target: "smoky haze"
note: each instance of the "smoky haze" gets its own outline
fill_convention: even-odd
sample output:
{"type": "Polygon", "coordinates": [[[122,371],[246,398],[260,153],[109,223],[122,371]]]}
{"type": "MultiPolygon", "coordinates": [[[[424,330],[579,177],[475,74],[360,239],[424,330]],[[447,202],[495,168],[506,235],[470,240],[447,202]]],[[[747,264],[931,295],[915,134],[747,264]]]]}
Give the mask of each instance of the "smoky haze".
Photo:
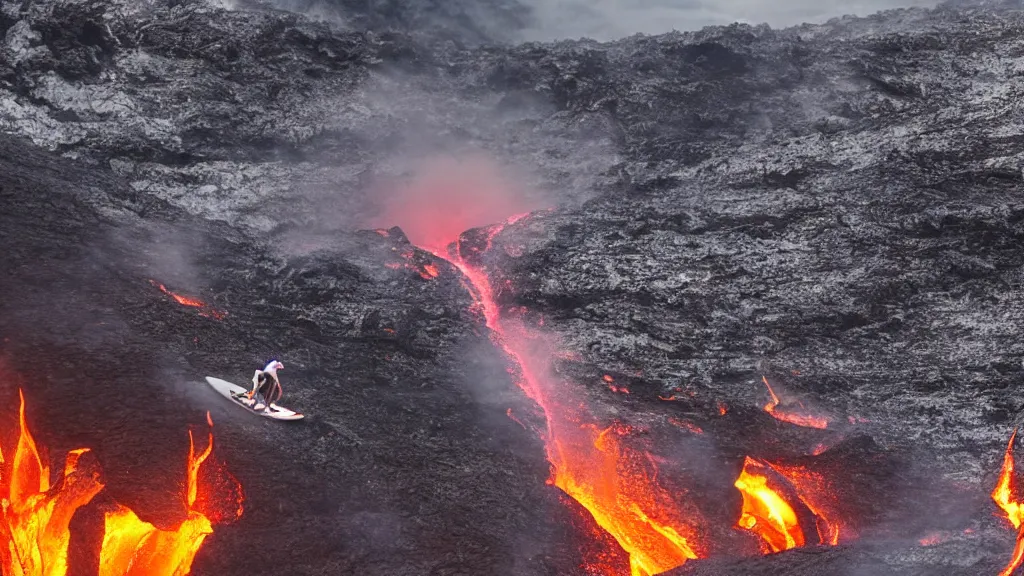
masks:
{"type": "Polygon", "coordinates": [[[843,15],[866,16],[885,10],[915,7],[931,8],[939,4],[939,0],[862,0],[851,2],[836,0],[790,0],[786,2],[763,2],[755,0],[460,0],[453,2],[438,2],[434,0],[409,0],[385,3],[362,3],[349,0],[250,0],[234,4],[268,4],[277,9],[302,13],[319,20],[330,21],[345,27],[391,27],[420,32],[428,30],[465,41],[550,41],[585,37],[600,41],[609,41],[638,33],[651,34],[696,30],[709,26],[742,23],[754,25],[766,23],[774,28],[782,28],[806,23],[817,24],[843,15]]]}
{"type": "Polygon", "coordinates": [[[754,25],[766,23],[776,29],[807,23],[822,23],[830,19],[845,15],[866,16],[883,10],[912,7],[933,7],[938,4],[938,0],[864,0],[853,2],[837,0],[789,0],[785,2],[766,2],[754,0],[525,0],[533,12],[533,25],[523,32],[523,40],[543,41],[586,37],[601,41],[608,41],[637,33],[660,34],[674,30],[685,31],[716,25],[726,25],[736,22],[754,25]]]}

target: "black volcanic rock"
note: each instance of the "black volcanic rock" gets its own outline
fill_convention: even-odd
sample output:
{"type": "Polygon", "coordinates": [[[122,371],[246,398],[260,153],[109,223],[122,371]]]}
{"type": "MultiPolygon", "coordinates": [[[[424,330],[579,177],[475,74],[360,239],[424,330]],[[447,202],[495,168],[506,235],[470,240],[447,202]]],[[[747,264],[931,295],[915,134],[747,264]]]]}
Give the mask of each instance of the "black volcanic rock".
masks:
{"type": "MultiPolygon", "coordinates": [[[[471,262],[488,266],[502,309],[523,308],[570,353],[555,364],[599,417],[643,428],[666,481],[715,521],[713,555],[675,571],[682,574],[994,574],[1008,561],[1014,538],[988,499],[1008,436],[1020,418],[1024,349],[1021,345],[1024,152],[1019,2],[960,2],[778,30],[740,25],[614,41],[508,45],[473,19],[469,4],[455,3],[439,20],[469,18],[454,36],[429,20],[424,3],[339,4],[342,26],[268,8],[228,9],[211,2],[50,1],[0,3],[0,170],[0,238],[9,268],[0,284],[0,333],[5,358],[24,376],[33,424],[52,451],[93,445],[109,478],[107,494],[156,518],[174,517],[173,483],[182,470],[185,426],[213,406],[219,452],[247,489],[250,504],[238,526],[219,529],[199,554],[196,573],[268,573],[286,564],[294,573],[434,574],[577,574],[590,531],[548,486],[542,444],[504,415],[527,402],[509,380],[455,268],[413,245],[414,239],[373,219],[388,183],[408,175],[423,156],[483,153],[516,168],[521,186],[545,191],[551,211],[537,211],[490,238],[490,229],[464,232],[471,262]],[[759,557],[755,540],[733,530],[740,509],[733,481],[747,455],[825,472],[845,498],[844,519],[860,535],[841,545],[759,557]],[[304,426],[276,427],[228,410],[194,382],[207,373],[239,380],[273,354],[285,358],[288,401],[312,415],[304,426]],[[831,419],[826,430],[796,427],[768,416],[764,375],[787,402],[831,419]],[[176,305],[148,282],[151,278],[229,312],[221,322],[176,305]],[[274,569],[248,556],[253,541],[275,557],[274,569]],[[629,395],[610,390],[603,374],[628,387],[629,395]]],[[[506,13],[512,29],[518,8],[498,2],[481,9],[506,13]]]]}

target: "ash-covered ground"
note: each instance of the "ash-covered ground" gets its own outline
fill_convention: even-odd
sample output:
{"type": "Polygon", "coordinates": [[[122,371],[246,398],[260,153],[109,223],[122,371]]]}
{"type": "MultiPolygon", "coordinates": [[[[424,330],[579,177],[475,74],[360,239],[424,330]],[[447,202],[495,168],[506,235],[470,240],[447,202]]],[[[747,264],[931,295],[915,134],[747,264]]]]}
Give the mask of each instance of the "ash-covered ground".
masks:
{"type": "Polygon", "coordinates": [[[429,219],[484,226],[521,211],[533,214],[501,230],[484,256],[502,308],[519,310],[557,341],[557,369],[601,420],[641,426],[664,479],[713,521],[710,556],[674,574],[997,574],[1009,559],[1015,537],[989,498],[1007,441],[1021,411],[1024,203],[1024,18],[1019,1],[958,3],[778,30],[738,25],[608,42],[505,43],[527,16],[516,3],[450,4],[439,21],[417,3],[345,6],[343,21],[316,19],[248,2],[0,1],[0,232],[6,271],[0,278],[0,338],[9,421],[23,386],[35,435],[55,456],[84,444],[97,451],[109,484],[96,505],[79,515],[70,574],[95,573],[95,544],[89,537],[104,499],[128,504],[153,523],[175,522],[189,426],[212,411],[218,454],[247,491],[246,514],[208,539],[196,561],[194,574],[440,574],[583,574],[594,545],[587,516],[548,485],[543,441],[505,414],[528,411],[454,266],[421,250],[429,219]],[[840,545],[761,556],[752,537],[734,531],[741,498],[731,486],[746,456],[802,463],[831,479],[852,538],[840,545]],[[286,404],[311,415],[298,425],[264,422],[228,405],[200,383],[205,374],[242,382],[272,355],[283,359],[286,404]],[[764,375],[783,397],[831,420],[825,431],[782,423],[761,409],[769,401],[764,375]],[[228,312],[220,321],[178,305],[149,280],[228,312]]]}

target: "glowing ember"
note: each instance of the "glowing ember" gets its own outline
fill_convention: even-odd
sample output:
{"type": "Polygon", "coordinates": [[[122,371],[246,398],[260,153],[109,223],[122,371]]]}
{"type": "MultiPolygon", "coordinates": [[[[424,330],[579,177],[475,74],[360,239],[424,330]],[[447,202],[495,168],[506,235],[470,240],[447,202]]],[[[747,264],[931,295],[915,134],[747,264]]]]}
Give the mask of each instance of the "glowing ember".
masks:
{"type": "Polygon", "coordinates": [[[668,420],[671,424],[677,427],[691,432],[697,434],[703,434],[703,429],[702,429],[694,423],[688,420],[678,419],[673,417],[669,417],[668,420]]]}
{"type": "Polygon", "coordinates": [[[1000,574],[1000,576],[1010,576],[1024,561],[1024,530],[1021,525],[1024,520],[1024,507],[1021,503],[1015,470],[1015,463],[1013,450],[1017,432],[1016,428],[1012,433],[1005,452],[999,479],[991,494],[992,500],[998,505],[1014,528],[1018,529],[1018,533],[1015,547],[1011,561],[1000,574]]]}
{"type": "Polygon", "coordinates": [[[771,397],[771,401],[764,406],[764,410],[779,420],[791,423],[799,426],[823,429],[827,428],[829,421],[825,418],[793,413],[788,411],[779,410],[778,407],[780,400],[765,377],[761,377],[763,382],[767,388],[771,397]]]}
{"type": "Polygon", "coordinates": [[[720,416],[724,416],[728,411],[728,407],[725,403],[721,402],[718,402],[717,406],[718,408],[718,412],[720,416]]]}
{"type": "MultiPolygon", "coordinates": [[[[49,480],[50,474],[26,425],[24,399],[22,395],[20,414],[20,434],[11,467],[0,457],[3,468],[0,489],[4,501],[2,525],[0,529],[0,567],[6,576],[65,576],[68,570],[67,555],[70,538],[69,524],[76,510],[90,501],[102,488],[99,465],[87,449],[72,450],[67,456],[62,477],[51,487],[49,480]]],[[[200,469],[213,449],[211,432],[207,449],[198,456],[190,449],[185,500],[189,516],[175,531],[160,530],[141,520],[130,509],[120,506],[105,516],[105,530],[100,553],[99,576],[179,576],[189,573],[193,559],[208,534],[212,533],[212,523],[232,515],[236,518],[241,515],[241,489],[235,484],[236,500],[231,502],[232,511],[218,517],[213,507],[225,504],[208,495],[199,480],[200,469]]]]}
{"type": "Polygon", "coordinates": [[[814,446],[814,447],[811,451],[811,456],[817,456],[827,451],[830,447],[828,443],[824,442],[821,442],[814,446]]]}
{"type": "Polygon", "coordinates": [[[162,292],[168,295],[179,304],[183,306],[197,308],[201,309],[199,315],[205,317],[212,317],[220,321],[227,316],[227,312],[214,309],[208,306],[204,301],[194,298],[178,294],[169,290],[162,284],[150,279],[150,283],[155,286],[162,292]]]}
{"type": "Polygon", "coordinates": [[[526,430],[526,426],[513,414],[512,408],[508,408],[506,412],[506,414],[510,419],[518,424],[526,430]]]}
{"type": "Polygon", "coordinates": [[[764,462],[747,457],[740,475],[734,485],[741,492],[743,499],[742,511],[737,526],[753,532],[762,538],[773,553],[805,545],[805,537],[794,510],[768,483],[768,465],[764,462]]]}
{"type": "MultiPolygon", "coordinates": [[[[426,280],[431,280],[439,276],[440,272],[436,265],[432,263],[416,263],[416,253],[411,250],[406,250],[399,254],[406,262],[389,262],[385,263],[386,267],[394,270],[403,269],[413,270],[422,278],[426,280]]],[[[392,250],[397,251],[397,248],[392,247],[392,250]]],[[[387,236],[386,231],[383,235],[387,236]]],[[[382,231],[378,230],[378,233],[382,231]]]]}
{"type": "Polygon", "coordinates": [[[918,540],[919,545],[925,547],[938,545],[952,540],[958,537],[959,533],[968,536],[974,533],[974,529],[968,528],[961,531],[960,533],[947,531],[938,531],[930,532],[918,540]]]}

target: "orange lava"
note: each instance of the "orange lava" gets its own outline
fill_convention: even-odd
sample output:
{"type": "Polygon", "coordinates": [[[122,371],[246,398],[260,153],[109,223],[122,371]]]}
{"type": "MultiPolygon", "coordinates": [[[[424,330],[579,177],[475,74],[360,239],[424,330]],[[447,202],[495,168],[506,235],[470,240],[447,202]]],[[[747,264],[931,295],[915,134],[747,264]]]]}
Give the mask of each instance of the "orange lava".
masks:
{"type": "Polygon", "coordinates": [[[1010,576],[1024,561],[1024,530],[1021,525],[1024,521],[1024,507],[1021,503],[1015,470],[1014,447],[1017,432],[1016,428],[1012,433],[1005,452],[999,479],[991,494],[991,498],[1005,514],[1006,518],[1018,532],[1016,543],[1011,562],[1001,571],[1000,576],[1010,576]]]}
{"type": "Polygon", "coordinates": [[[3,465],[0,490],[4,504],[2,512],[3,522],[0,530],[0,573],[13,576],[64,576],[67,571],[68,546],[70,541],[69,523],[77,509],[87,504],[104,486],[100,481],[100,470],[97,462],[88,449],[74,450],[67,455],[62,475],[54,486],[50,484],[50,466],[44,462],[26,424],[24,398],[22,394],[19,416],[19,438],[10,467],[5,459],[0,458],[3,465]]]}
{"type": "Polygon", "coordinates": [[[170,296],[177,302],[182,305],[185,306],[200,308],[206,307],[206,303],[198,299],[180,295],[169,290],[162,284],[157,283],[152,280],[150,282],[157,286],[161,291],[170,296]]]}
{"type": "MultiPolygon", "coordinates": [[[[436,265],[432,263],[420,264],[415,262],[416,253],[411,250],[407,250],[398,254],[407,262],[389,262],[385,263],[386,267],[393,270],[404,269],[412,270],[418,273],[420,277],[426,280],[431,280],[439,276],[440,272],[436,265]]],[[[382,236],[388,237],[388,233],[384,230],[382,236]]],[[[395,247],[391,249],[398,251],[395,247]]],[[[381,229],[376,231],[380,233],[381,229]]]]}
{"type": "Polygon", "coordinates": [[[794,424],[798,426],[822,429],[827,428],[829,421],[825,418],[802,414],[798,414],[788,411],[777,409],[780,402],[778,397],[765,377],[762,377],[762,381],[766,386],[771,396],[771,401],[764,406],[764,410],[779,420],[794,424]]]}
{"type": "Polygon", "coordinates": [[[438,277],[439,271],[435,264],[425,264],[422,269],[422,273],[426,279],[438,277]]]}
{"type": "Polygon", "coordinates": [[[839,522],[838,505],[829,481],[821,474],[801,466],[786,466],[775,464],[767,464],[774,470],[787,480],[793,488],[801,502],[815,515],[817,522],[817,530],[821,544],[838,545],[843,528],[839,522]]]}
{"type": "MultiPolygon", "coordinates": [[[[472,283],[474,297],[497,344],[514,360],[519,369],[518,385],[543,409],[547,424],[546,449],[552,472],[551,482],[587,509],[600,527],[607,531],[629,555],[631,576],[649,576],[669,570],[698,557],[698,539],[697,519],[682,511],[672,495],[654,481],[658,470],[644,452],[631,449],[623,444],[615,426],[599,427],[573,400],[560,398],[555,389],[560,384],[549,381],[548,359],[533,351],[531,343],[541,338],[522,323],[502,319],[486,272],[471,266],[457,253],[448,257],[472,283]]],[[[488,243],[501,230],[497,225],[488,235],[488,243]]]]}
{"type": "Polygon", "coordinates": [[[199,299],[178,294],[169,290],[162,284],[158,283],[150,279],[150,283],[158,288],[159,290],[168,295],[176,302],[181,305],[201,309],[199,316],[210,317],[220,320],[227,316],[227,312],[222,311],[211,308],[203,301],[199,299]]]}
{"type": "Polygon", "coordinates": [[[679,418],[669,417],[668,422],[677,427],[691,432],[697,434],[703,434],[704,430],[694,423],[688,420],[678,419],[679,418]]]}
{"type": "MultiPolygon", "coordinates": [[[[73,450],[67,455],[62,475],[54,485],[50,485],[50,472],[26,425],[24,399],[22,395],[19,424],[20,434],[11,465],[1,458],[3,464],[0,491],[5,504],[0,532],[0,567],[6,576],[66,576],[70,535],[69,525],[75,510],[87,504],[103,489],[98,463],[87,448],[73,450]]],[[[200,469],[213,451],[212,431],[206,451],[196,456],[193,444],[190,448],[185,499],[188,518],[174,530],[161,530],[139,519],[133,511],[123,506],[105,514],[105,524],[99,563],[99,576],[181,576],[189,573],[194,557],[208,534],[212,533],[213,514],[200,511],[196,500],[214,502],[217,495],[204,493],[205,487],[199,480],[200,469]]],[[[235,484],[236,501],[230,502],[235,519],[241,515],[241,489],[235,484]]]]}
{"type": "MultiPolygon", "coordinates": [[[[654,460],[647,452],[629,446],[624,439],[629,435],[626,427],[599,424],[570,392],[573,384],[554,380],[551,364],[556,357],[565,357],[545,337],[516,318],[502,316],[487,271],[469,263],[463,256],[463,241],[456,242],[450,253],[448,247],[468,227],[449,226],[450,219],[431,222],[416,218],[399,222],[413,242],[457,267],[468,281],[466,286],[491,333],[492,340],[514,363],[510,372],[526,395],[542,409],[546,421],[545,447],[551,470],[550,482],[588,510],[595,520],[629,555],[631,576],[649,576],[667,571],[699,556],[702,545],[699,527],[702,521],[697,512],[685,509],[676,494],[659,485],[654,460]]],[[[503,227],[526,216],[519,214],[485,230],[481,245],[470,248],[478,253],[485,252],[503,227]]],[[[607,563],[596,561],[587,565],[591,571],[613,576],[619,576],[607,563]]]]}
{"type": "Polygon", "coordinates": [[[737,524],[740,528],[751,531],[759,536],[773,553],[805,545],[805,536],[794,510],[779,493],[769,485],[767,473],[770,467],[766,463],[746,456],[742,471],[734,485],[741,493],[743,500],[741,516],[737,524]]]}

